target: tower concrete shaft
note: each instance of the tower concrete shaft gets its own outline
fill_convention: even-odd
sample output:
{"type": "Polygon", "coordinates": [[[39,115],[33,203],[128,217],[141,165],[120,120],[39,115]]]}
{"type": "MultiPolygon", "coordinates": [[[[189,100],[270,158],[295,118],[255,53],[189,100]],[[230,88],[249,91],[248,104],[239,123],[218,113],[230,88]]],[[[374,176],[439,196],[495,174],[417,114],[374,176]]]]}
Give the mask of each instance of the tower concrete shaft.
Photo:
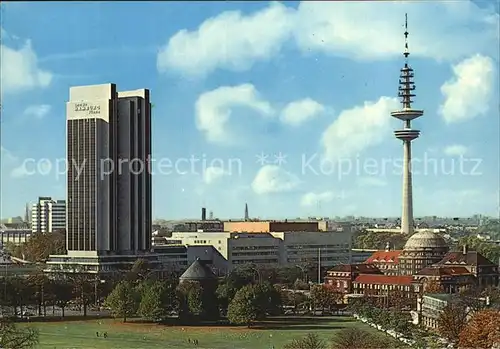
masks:
{"type": "Polygon", "coordinates": [[[413,206],[412,183],[411,158],[411,141],[406,139],[403,143],[404,150],[403,167],[403,176],[402,199],[402,206],[401,227],[401,231],[406,234],[413,234],[414,230],[413,219],[413,206]]]}
{"type": "Polygon", "coordinates": [[[415,97],[414,71],[408,64],[409,51],[407,38],[409,34],[407,28],[407,16],[405,16],[405,49],[403,54],[405,58],[405,62],[404,67],[400,70],[399,89],[398,97],[401,97],[402,109],[391,112],[391,116],[403,121],[403,129],[394,131],[395,137],[403,142],[403,169],[402,200],[401,232],[405,234],[413,234],[414,230],[412,180],[412,170],[411,165],[412,161],[411,146],[411,142],[419,137],[420,131],[411,128],[411,121],[423,115],[423,110],[412,109],[412,97],[415,97]]]}

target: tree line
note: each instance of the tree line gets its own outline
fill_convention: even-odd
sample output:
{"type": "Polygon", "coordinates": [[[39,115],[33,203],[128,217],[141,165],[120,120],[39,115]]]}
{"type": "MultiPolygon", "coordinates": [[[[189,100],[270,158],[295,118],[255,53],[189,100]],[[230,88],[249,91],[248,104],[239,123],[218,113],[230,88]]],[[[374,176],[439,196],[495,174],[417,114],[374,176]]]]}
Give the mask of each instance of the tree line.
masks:
{"type": "MultiPolygon", "coordinates": [[[[481,291],[473,289],[467,290],[456,295],[448,303],[439,314],[437,321],[437,334],[455,348],[493,348],[495,344],[500,344],[500,290],[496,288],[489,288],[481,291]],[[488,297],[489,305],[484,300],[488,297]]],[[[397,307],[383,307],[378,300],[366,297],[353,300],[349,305],[349,310],[386,330],[391,330],[401,334],[406,338],[414,340],[414,346],[418,348],[444,347],[433,334],[421,324],[415,325],[411,320],[410,314],[397,307]]],[[[353,346],[350,348],[373,348],[368,343],[364,343],[362,335],[352,339],[353,346]]]]}
{"type": "MultiPolygon", "coordinates": [[[[323,311],[331,311],[341,306],[342,295],[325,286],[320,285],[313,286],[308,294],[291,289],[287,289],[283,284],[274,284],[268,280],[255,280],[255,270],[251,267],[243,267],[233,271],[218,281],[211,280],[196,282],[190,281],[178,282],[177,278],[157,279],[154,275],[145,273],[142,277],[128,278],[119,282],[105,299],[104,305],[109,308],[115,317],[121,318],[125,321],[130,318],[137,316],[150,321],[161,322],[172,316],[178,317],[178,321],[188,324],[200,321],[215,321],[225,317],[231,324],[251,326],[256,322],[264,320],[266,317],[283,314],[285,309],[290,309],[293,313],[315,309],[323,311]]],[[[295,281],[294,286],[304,287],[303,283],[295,281]]]]}
{"type": "Polygon", "coordinates": [[[4,249],[12,256],[25,260],[33,262],[45,262],[50,255],[66,254],[66,245],[65,230],[49,233],[38,233],[32,234],[28,240],[20,244],[15,244],[11,242],[5,242],[4,249]]]}
{"type": "Polygon", "coordinates": [[[472,290],[463,293],[448,302],[441,312],[438,319],[438,333],[452,345],[459,348],[493,348],[495,344],[500,346],[500,290],[497,288],[489,288],[480,292],[472,290]],[[487,297],[489,305],[484,301],[487,297]],[[480,296],[482,300],[478,299],[480,296]]]}

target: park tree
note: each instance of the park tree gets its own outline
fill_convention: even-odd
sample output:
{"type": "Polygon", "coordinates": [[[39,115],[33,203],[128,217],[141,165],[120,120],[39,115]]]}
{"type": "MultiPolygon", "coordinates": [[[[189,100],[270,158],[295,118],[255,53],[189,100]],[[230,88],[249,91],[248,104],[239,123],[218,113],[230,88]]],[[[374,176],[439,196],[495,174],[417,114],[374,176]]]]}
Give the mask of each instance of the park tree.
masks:
{"type": "Polygon", "coordinates": [[[151,277],[152,275],[152,269],[150,264],[147,260],[140,258],[135,261],[130,270],[127,274],[127,279],[137,284],[138,284],[151,277]]]}
{"type": "Polygon", "coordinates": [[[216,288],[214,284],[210,282],[205,282],[183,281],[177,288],[177,293],[179,301],[179,317],[188,321],[199,320],[215,320],[219,318],[219,312],[218,301],[216,293],[216,288]]]}
{"type": "Polygon", "coordinates": [[[20,328],[16,326],[16,324],[6,318],[2,318],[0,321],[0,348],[11,349],[28,349],[35,348],[39,341],[39,334],[37,330],[30,327],[26,327],[20,328]]]}
{"type": "Polygon", "coordinates": [[[140,300],[140,295],[135,286],[128,280],[125,280],[118,283],[113,290],[107,297],[105,301],[105,306],[110,308],[114,316],[123,318],[123,322],[126,322],[127,318],[134,316],[137,312],[139,306],[140,300]]]}
{"type": "Polygon", "coordinates": [[[229,282],[223,282],[218,285],[218,286],[216,290],[216,296],[218,300],[220,311],[222,314],[226,314],[227,312],[228,307],[229,303],[234,296],[234,295],[237,291],[236,289],[231,287],[233,286],[228,283],[229,282]]]}
{"type": "Polygon", "coordinates": [[[438,331],[440,335],[452,343],[457,343],[461,332],[465,326],[467,319],[467,311],[466,307],[458,302],[449,302],[443,309],[438,319],[438,331]]]}
{"type": "Polygon", "coordinates": [[[459,348],[492,348],[496,345],[500,345],[500,311],[496,309],[486,309],[474,313],[469,321],[462,330],[459,336],[459,348]]]}
{"type": "Polygon", "coordinates": [[[389,310],[383,309],[381,310],[386,314],[387,318],[388,329],[391,329],[408,337],[412,337],[415,330],[411,322],[411,316],[406,312],[402,312],[396,309],[389,310]]]}
{"type": "Polygon", "coordinates": [[[178,301],[176,296],[175,285],[170,281],[146,281],[142,283],[147,287],[142,287],[141,300],[139,307],[139,314],[143,317],[151,321],[163,320],[170,312],[178,310],[178,301]]]}
{"type": "Polygon", "coordinates": [[[229,304],[227,315],[228,320],[233,324],[238,325],[247,325],[249,328],[255,320],[257,320],[259,314],[259,310],[257,305],[255,301],[255,291],[253,285],[246,285],[237,291],[235,295],[229,304]]]}
{"type": "Polygon", "coordinates": [[[485,297],[491,294],[493,295],[495,294],[490,292],[494,289],[491,288],[487,289],[482,289],[476,286],[477,287],[470,287],[466,289],[462,290],[458,293],[458,302],[464,306],[468,311],[469,313],[473,313],[478,311],[486,307],[486,303],[477,296],[485,297]]]}
{"type": "Polygon", "coordinates": [[[404,291],[396,289],[397,290],[390,290],[388,293],[387,299],[388,301],[388,305],[397,309],[400,310],[410,305],[411,305],[414,300],[415,299],[409,298],[407,297],[404,291]]]}
{"type": "Polygon", "coordinates": [[[281,267],[276,270],[277,275],[276,276],[276,283],[283,284],[289,287],[293,287],[294,282],[299,279],[305,279],[306,277],[305,268],[302,272],[303,266],[284,266],[286,267],[281,267]]]}
{"type": "Polygon", "coordinates": [[[372,334],[366,331],[356,327],[349,327],[339,331],[332,340],[332,348],[339,349],[352,349],[367,348],[371,349],[382,348],[386,348],[388,343],[383,343],[379,337],[372,334]]]}
{"type": "Polygon", "coordinates": [[[228,312],[227,316],[230,322],[234,324],[245,324],[250,327],[253,321],[265,319],[267,315],[276,315],[280,312],[281,306],[281,297],[278,291],[273,286],[268,283],[261,283],[263,284],[251,285],[247,285],[241,288],[236,294],[230,303],[228,308],[228,312]]]}
{"type": "Polygon", "coordinates": [[[397,250],[402,249],[407,240],[409,236],[398,233],[388,232],[377,232],[363,231],[358,233],[354,240],[354,248],[365,249],[376,249],[381,250],[385,249],[386,244],[389,243],[391,247],[397,250]]]}
{"type": "Polygon", "coordinates": [[[298,290],[308,290],[310,289],[310,285],[305,281],[301,279],[296,279],[294,283],[293,284],[293,289],[298,290]]]}
{"type": "Polygon", "coordinates": [[[94,283],[90,278],[90,276],[84,272],[78,269],[78,267],[74,267],[73,272],[67,275],[68,279],[73,287],[73,299],[77,301],[78,306],[82,309],[84,318],[87,316],[87,310],[89,305],[91,304],[94,297],[95,290],[94,283]]]}
{"type": "Polygon", "coordinates": [[[481,292],[481,296],[485,298],[488,297],[490,304],[500,304],[500,287],[491,286],[487,288],[486,288],[481,292]]]}
{"type": "Polygon", "coordinates": [[[65,315],[65,310],[71,300],[73,300],[74,295],[73,291],[74,287],[72,283],[68,280],[64,278],[58,278],[50,281],[50,286],[53,293],[54,291],[54,304],[60,308],[62,313],[63,319],[65,315]]]}
{"type": "Polygon", "coordinates": [[[66,254],[65,245],[65,230],[49,233],[36,233],[31,236],[30,239],[16,247],[9,246],[10,250],[9,251],[13,256],[19,258],[34,262],[43,262],[52,254],[66,254]]]}
{"type": "Polygon", "coordinates": [[[319,338],[316,334],[310,333],[303,337],[304,338],[295,339],[289,343],[284,346],[284,349],[327,349],[327,346],[325,342],[319,338]]]}
{"type": "Polygon", "coordinates": [[[323,312],[326,308],[330,310],[335,307],[336,307],[339,302],[342,298],[342,295],[334,290],[333,288],[323,285],[316,285],[311,288],[311,300],[313,304],[315,309],[320,308],[323,312]]]}
{"type": "Polygon", "coordinates": [[[196,317],[201,317],[204,311],[203,296],[203,290],[200,284],[195,283],[189,290],[187,297],[187,301],[189,312],[196,317]]]}
{"type": "Polygon", "coordinates": [[[8,305],[12,307],[13,315],[22,314],[25,306],[31,303],[31,301],[33,298],[33,290],[28,283],[26,278],[22,278],[17,276],[14,276],[6,278],[6,283],[4,286],[4,296],[8,305]]]}
{"type": "Polygon", "coordinates": [[[244,286],[252,283],[254,276],[255,271],[247,268],[237,268],[229,273],[218,285],[216,291],[216,295],[220,308],[221,313],[227,313],[228,306],[230,302],[233,298],[238,290],[244,286]]]}
{"type": "Polygon", "coordinates": [[[255,299],[257,305],[258,313],[258,319],[264,319],[268,315],[275,316],[280,314],[281,312],[282,301],[280,292],[268,282],[264,282],[253,286],[254,287],[255,299]]]}
{"type": "Polygon", "coordinates": [[[281,301],[283,306],[288,307],[293,307],[294,313],[300,307],[305,307],[303,306],[308,305],[308,297],[304,294],[300,292],[296,292],[288,290],[282,290],[280,291],[280,295],[281,301]]]}
{"type": "Polygon", "coordinates": [[[42,309],[44,316],[46,313],[46,305],[48,300],[49,302],[50,295],[48,292],[48,285],[49,281],[46,274],[44,274],[42,270],[38,269],[33,272],[29,274],[26,280],[27,282],[27,286],[33,291],[32,298],[36,304],[38,309],[38,316],[42,315],[42,309]]]}

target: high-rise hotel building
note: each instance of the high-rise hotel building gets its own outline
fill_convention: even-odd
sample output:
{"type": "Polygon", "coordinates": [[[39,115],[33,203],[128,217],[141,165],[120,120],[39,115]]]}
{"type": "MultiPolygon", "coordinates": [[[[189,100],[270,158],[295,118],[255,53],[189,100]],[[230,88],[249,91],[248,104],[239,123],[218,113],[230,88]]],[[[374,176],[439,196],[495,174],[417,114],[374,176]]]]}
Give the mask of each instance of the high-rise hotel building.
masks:
{"type": "Polygon", "coordinates": [[[67,159],[68,163],[67,184],[67,256],[52,256],[48,264],[74,263],[77,258],[87,261],[91,259],[97,264],[129,263],[151,250],[152,218],[152,201],[150,161],[151,153],[151,108],[149,90],[143,89],[132,91],[118,92],[114,83],[100,85],[71,87],[69,99],[67,103],[67,159]]]}
{"type": "Polygon", "coordinates": [[[67,157],[68,163],[67,190],[67,248],[69,252],[94,252],[100,254],[119,253],[131,253],[150,250],[152,226],[151,216],[151,174],[149,170],[149,161],[151,154],[151,123],[149,91],[145,89],[117,93],[115,84],[105,84],[70,88],[70,98],[67,104],[67,157]]]}

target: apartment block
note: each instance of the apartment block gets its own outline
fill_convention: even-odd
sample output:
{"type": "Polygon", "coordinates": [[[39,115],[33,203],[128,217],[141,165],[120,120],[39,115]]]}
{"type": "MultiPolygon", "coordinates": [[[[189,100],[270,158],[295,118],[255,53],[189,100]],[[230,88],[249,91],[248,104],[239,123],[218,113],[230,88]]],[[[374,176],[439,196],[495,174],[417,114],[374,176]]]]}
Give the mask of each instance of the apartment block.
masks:
{"type": "Polygon", "coordinates": [[[39,197],[36,203],[33,204],[31,210],[31,229],[32,233],[49,233],[66,229],[66,200],[55,200],[50,197],[39,197]]]}

